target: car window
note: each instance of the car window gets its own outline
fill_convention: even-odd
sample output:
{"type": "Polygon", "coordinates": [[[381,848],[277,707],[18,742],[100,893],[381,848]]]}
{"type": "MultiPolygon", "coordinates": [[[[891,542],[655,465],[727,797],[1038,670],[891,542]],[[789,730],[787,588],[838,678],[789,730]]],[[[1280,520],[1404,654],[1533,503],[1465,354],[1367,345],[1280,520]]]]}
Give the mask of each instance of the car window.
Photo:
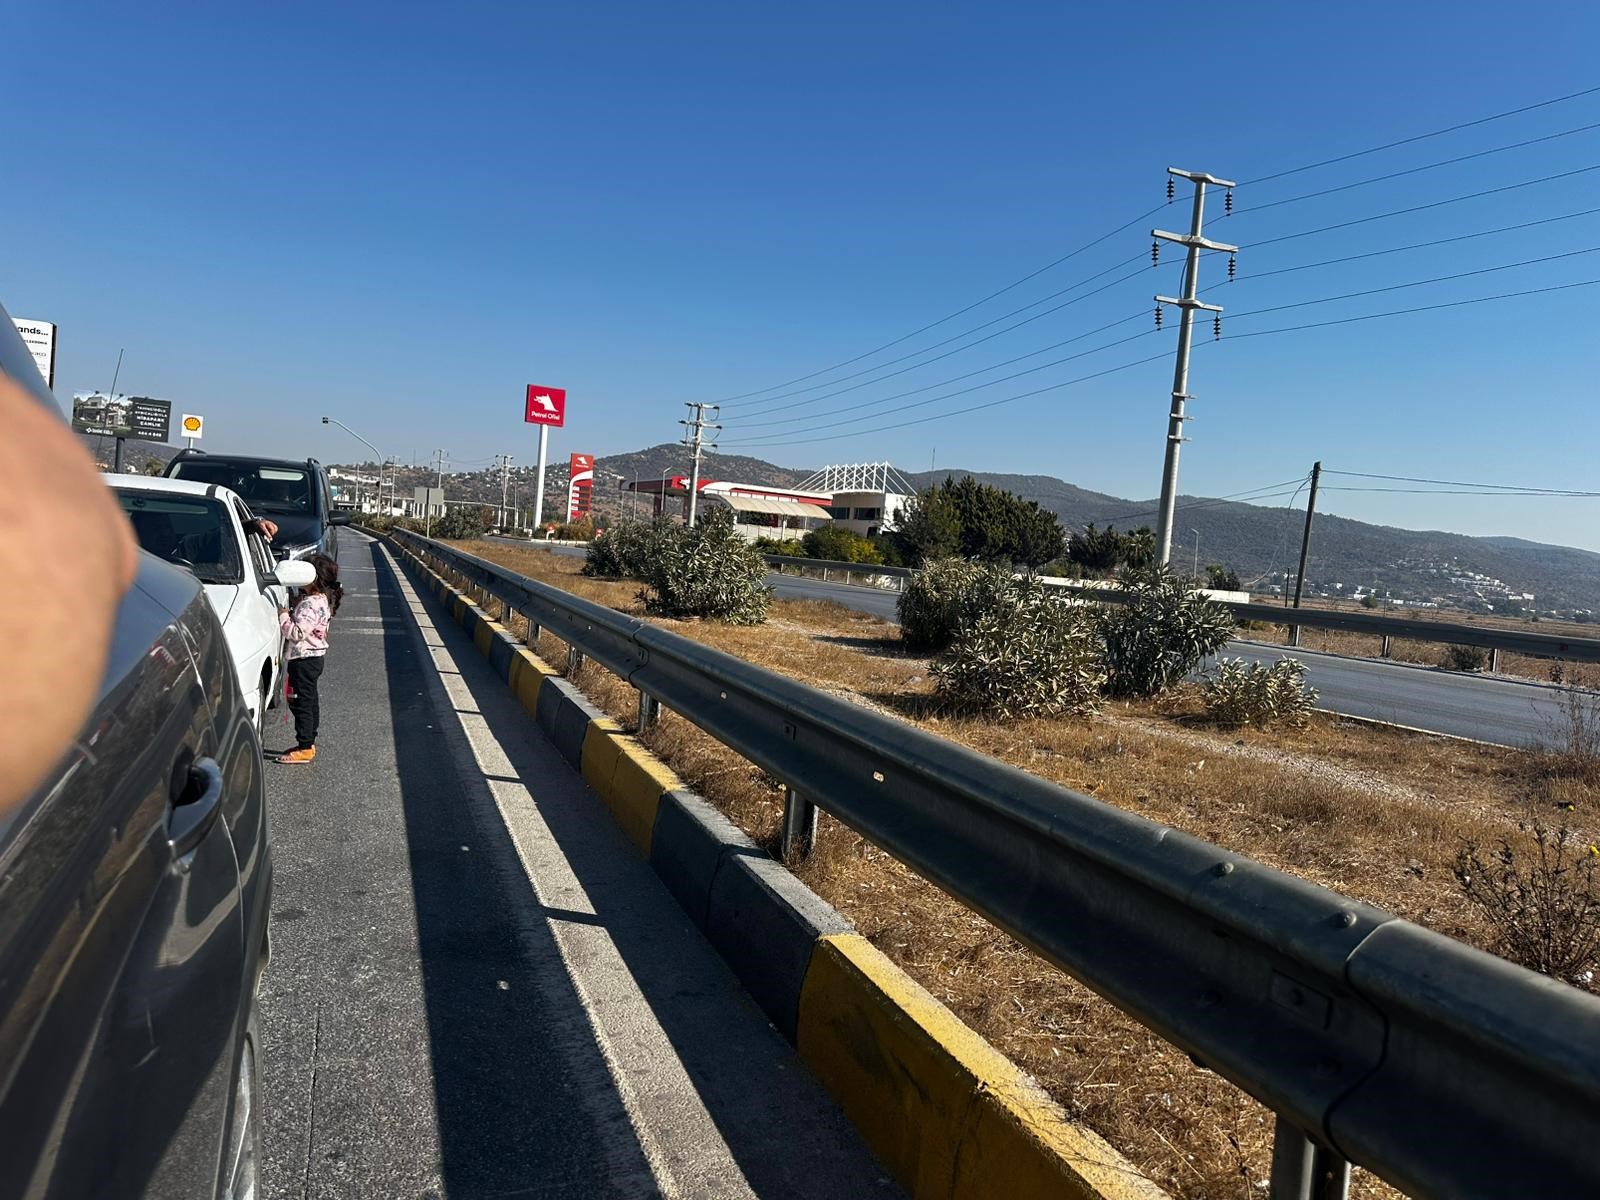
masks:
{"type": "Polygon", "coordinates": [[[290,466],[248,464],[211,459],[196,458],[180,460],[173,468],[171,477],[222,485],[233,491],[247,502],[254,511],[262,513],[313,513],[317,510],[314,481],[307,469],[290,466]]]}
{"type": "MultiPolygon", "coordinates": [[[[258,580],[266,579],[271,576],[274,570],[274,561],[265,539],[259,534],[247,532],[244,537],[252,559],[255,573],[258,580]]],[[[254,518],[252,513],[243,504],[235,501],[235,512],[242,527],[247,527],[254,518]]]]}
{"type": "Polygon", "coordinates": [[[118,497],[133,526],[141,548],[160,558],[190,568],[203,583],[243,583],[243,565],[240,549],[223,503],[214,499],[117,488],[118,497]]]}

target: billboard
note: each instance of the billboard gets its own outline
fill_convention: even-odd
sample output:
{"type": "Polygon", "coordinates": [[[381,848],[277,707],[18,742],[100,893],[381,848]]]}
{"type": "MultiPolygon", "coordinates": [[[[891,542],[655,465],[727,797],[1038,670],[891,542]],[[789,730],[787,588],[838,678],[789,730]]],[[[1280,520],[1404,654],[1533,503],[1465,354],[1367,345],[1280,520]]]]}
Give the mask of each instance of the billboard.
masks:
{"type": "Polygon", "coordinates": [[[591,514],[594,471],[594,456],[585,454],[573,453],[569,461],[568,521],[574,521],[591,514]]]}
{"type": "Polygon", "coordinates": [[[564,426],[566,390],[530,384],[526,388],[525,422],[555,427],[564,426]]]}
{"type": "Polygon", "coordinates": [[[20,336],[32,355],[47,386],[53,389],[54,383],[56,340],[56,325],[50,322],[14,317],[13,322],[20,336]]]}
{"type": "Polygon", "coordinates": [[[151,398],[93,392],[89,393],[75,393],[73,397],[72,428],[81,433],[166,443],[170,439],[171,402],[151,398]]]}

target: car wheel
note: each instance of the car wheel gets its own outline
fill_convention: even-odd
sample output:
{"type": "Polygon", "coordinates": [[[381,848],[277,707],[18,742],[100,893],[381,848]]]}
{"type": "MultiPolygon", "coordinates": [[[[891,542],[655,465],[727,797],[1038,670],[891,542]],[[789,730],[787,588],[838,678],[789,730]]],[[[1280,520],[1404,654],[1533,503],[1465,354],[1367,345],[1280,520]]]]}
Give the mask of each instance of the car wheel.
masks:
{"type": "Polygon", "coordinates": [[[250,1013],[241,1049],[227,1146],[226,1173],[219,1200],[257,1200],[258,1107],[259,1083],[257,1050],[259,1043],[257,1004],[252,997],[250,1013]]]}

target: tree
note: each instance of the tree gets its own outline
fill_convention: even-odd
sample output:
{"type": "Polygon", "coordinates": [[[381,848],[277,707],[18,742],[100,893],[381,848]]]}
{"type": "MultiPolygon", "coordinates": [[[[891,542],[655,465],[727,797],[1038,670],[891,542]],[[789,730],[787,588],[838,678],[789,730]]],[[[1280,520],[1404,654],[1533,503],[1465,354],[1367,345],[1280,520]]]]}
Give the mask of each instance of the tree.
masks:
{"type": "Polygon", "coordinates": [[[915,497],[902,520],[899,538],[903,555],[918,562],[955,555],[972,560],[1039,567],[1062,555],[1065,542],[1057,517],[1034,501],[1025,500],[1003,490],[981,483],[969,474],[958,481],[949,477],[915,497]]]}
{"type": "Polygon", "coordinates": [[[447,540],[464,540],[482,537],[489,525],[490,511],[484,507],[469,504],[450,507],[442,517],[434,523],[434,536],[447,540]]]}
{"type": "Polygon", "coordinates": [[[1068,543],[1067,558],[1088,573],[1104,575],[1114,570],[1122,556],[1122,538],[1111,526],[1099,531],[1091,522],[1081,531],[1072,535],[1068,543]]]}
{"type": "Polygon", "coordinates": [[[1206,569],[1206,586],[1212,590],[1233,591],[1242,590],[1241,581],[1236,571],[1225,568],[1219,564],[1209,564],[1206,569]]]}
{"type": "Polygon", "coordinates": [[[807,533],[801,540],[804,555],[815,559],[870,564],[882,563],[883,559],[873,542],[851,530],[830,525],[807,533]]]}
{"type": "Polygon", "coordinates": [[[959,515],[949,497],[936,488],[931,487],[909,500],[902,509],[894,537],[900,548],[901,556],[913,565],[956,555],[961,549],[961,524],[959,515]]]}
{"type": "Polygon", "coordinates": [[[1119,566],[1129,571],[1142,571],[1150,569],[1155,565],[1156,551],[1154,534],[1148,526],[1142,526],[1123,539],[1119,566]]]}

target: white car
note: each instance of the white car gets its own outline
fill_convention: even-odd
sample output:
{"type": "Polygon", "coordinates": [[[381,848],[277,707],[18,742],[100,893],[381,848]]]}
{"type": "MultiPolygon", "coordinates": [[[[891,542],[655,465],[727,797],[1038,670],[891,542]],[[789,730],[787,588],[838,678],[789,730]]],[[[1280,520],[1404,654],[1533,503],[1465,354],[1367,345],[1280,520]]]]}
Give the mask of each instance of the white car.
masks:
{"type": "Polygon", "coordinates": [[[129,517],[141,547],[153,555],[191,570],[198,578],[223,628],[244,700],[259,733],[267,711],[280,694],[285,654],[278,610],[287,606],[289,587],[304,587],[315,580],[315,568],[306,561],[276,562],[264,538],[244,528],[255,517],[237,494],[219,485],[175,479],[113,474],[105,477],[129,517]]]}

